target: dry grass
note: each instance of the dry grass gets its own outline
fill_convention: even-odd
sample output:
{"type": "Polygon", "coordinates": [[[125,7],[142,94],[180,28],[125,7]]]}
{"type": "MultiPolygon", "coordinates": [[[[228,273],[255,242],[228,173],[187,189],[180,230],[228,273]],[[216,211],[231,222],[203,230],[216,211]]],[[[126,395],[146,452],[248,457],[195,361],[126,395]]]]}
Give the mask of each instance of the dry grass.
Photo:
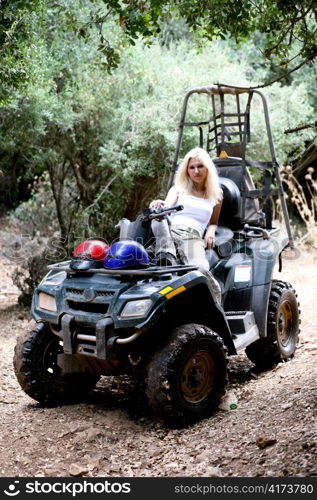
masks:
{"type": "Polygon", "coordinates": [[[305,193],[305,190],[293,174],[291,166],[286,166],[281,168],[281,175],[283,182],[287,185],[291,202],[296,206],[298,213],[306,227],[307,233],[314,247],[317,247],[317,227],[316,222],[317,200],[317,180],[313,179],[314,167],[309,167],[305,176],[306,186],[308,192],[310,196],[310,200],[305,193]]]}

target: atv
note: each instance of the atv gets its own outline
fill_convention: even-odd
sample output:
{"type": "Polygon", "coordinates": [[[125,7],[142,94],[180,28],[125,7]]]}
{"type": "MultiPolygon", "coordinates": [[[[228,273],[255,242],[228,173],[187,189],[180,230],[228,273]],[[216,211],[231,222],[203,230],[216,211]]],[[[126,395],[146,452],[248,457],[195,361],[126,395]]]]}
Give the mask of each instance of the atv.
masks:
{"type": "Polygon", "coordinates": [[[92,391],[101,376],[128,374],[141,378],[148,402],[155,414],[169,424],[183,426],[210,416],[217,407],[226,390],[228,357],[244,350],[249,359],[263,370],[294,357],[299,331],[299,305],[292,284],[272,278],[275,263],[281,268],[284,249],[294,247],[288,213],[273,142],[266,98],[259,90],[218,84],[189,90],[184,99],[175,154],[167,189],[172,185],[183,143],[192,140],[210,153],[218,171],[223,192],[223,201],[214,250],[206,250],[211,271],[221,287],[222,301],[218,303],[206,277],[194,266],[183,265],[181,261],[169,267],[155,264],[151,220],[165,217],[182,206],[162,210],[146,208],[133,222],[123,218],[119,223],[121,250],[135,244],[139,257],[135,254],[129,265],[123,268],[104,265],[109,254],[113,257],[115,250],[99,240],[88,240],[77,248],[72,259],[48,266],[50,270],[33,293],[32,314],[35,321],[34,327],[20,337],[15,348],[14,365],[16,376],[23,390],[42,405],[59,405],[77,401],[92,391]],[[264,114],[270,161],[249,158],[250,128],[250,109],[255,98],[261,103],[264,114]],[[206,100],[205,109],[207,117],[197,119],[187,118],[190,99],[203,96],[206,100]],[[279,197],[285,228],[273,224],[273,197],[279,197]],[[256,182],[252,180],[251,171],[255,174],[256,182]]]}

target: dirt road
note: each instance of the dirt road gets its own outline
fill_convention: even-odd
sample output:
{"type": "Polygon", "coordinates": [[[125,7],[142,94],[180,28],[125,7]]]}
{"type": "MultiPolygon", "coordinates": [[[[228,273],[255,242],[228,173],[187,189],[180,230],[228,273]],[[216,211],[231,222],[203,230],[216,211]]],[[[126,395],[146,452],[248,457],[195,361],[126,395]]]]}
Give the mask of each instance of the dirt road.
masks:
{"type": "Polygon", "coordinates": [[[300,342],[295,358],[290,362],[277,366],[274,370],[256,374],[244,354],[232,358],[230,362],[230,379],[229,390],[234,390],[238,398],[238,409],[228,411],[217,411],[212,417],[186,429],[168,430],[152,416],[135,388],[124,379],[106,379],[85,403],[55,408],[42,408],[22,392],[15,378],[12,366],[12,359],[16,336],[27,326],[29,319],[28,312],[17,305],[16,291],[10,281],[9,261],[0,260],[0,321],[2,341],[0,348],[0,370],[1,374],[0,403],[1,432],[0,439],[0,473],[1,477],[68,476],[114,476],[118,477],[143,476],[237,477],[272,476],[317,476],[317,431],[316,427],[317,401],[316,375],[317,371],[317,250],[309,253],[302,251],[300,259],[285,260],[283,273],[276,276],[291,282],[298,292],[302,314],[300,342]]]}

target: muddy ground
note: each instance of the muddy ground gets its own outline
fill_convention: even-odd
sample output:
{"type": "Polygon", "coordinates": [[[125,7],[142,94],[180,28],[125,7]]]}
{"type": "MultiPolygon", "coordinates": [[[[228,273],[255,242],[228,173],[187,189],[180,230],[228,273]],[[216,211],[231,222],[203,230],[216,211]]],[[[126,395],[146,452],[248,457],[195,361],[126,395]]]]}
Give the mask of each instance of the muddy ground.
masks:
{"type": "Polygon", "coordinates": [[[80,404],[44,409],[22,392],[13,372],[12,359],[16,336],[27,326],[30,319],[28,310],[17,306],[17,291],[10,278],[14,265],[3,257],[0,261],[0,321],[2,341],[0,347],[0,370],[1,374],[0,403],[1,434],[0,439],[0,476],[5,477],[43,476],[50,477],[82,476],[95,477],[101,476],[130,477],[185,476],[194,477],[317,476],[317,431],[316,426],[317,404],[316,371],[317,343],[317,250],[302,250],[298,258],[285,260],[283,273],[276,276],[293,284],[298,293],[302,315],[300,342],[294,359],[262,373],[256,373],[253,364],[242,354],[231,358],[229,390],[234,390],[238,399],[238,409],[228,411],[218,410],[212,417],[185,429],[168,429],[151,414],[143,400],[127,380],[118,378],[104,379],[89,399],[80,404]]]}

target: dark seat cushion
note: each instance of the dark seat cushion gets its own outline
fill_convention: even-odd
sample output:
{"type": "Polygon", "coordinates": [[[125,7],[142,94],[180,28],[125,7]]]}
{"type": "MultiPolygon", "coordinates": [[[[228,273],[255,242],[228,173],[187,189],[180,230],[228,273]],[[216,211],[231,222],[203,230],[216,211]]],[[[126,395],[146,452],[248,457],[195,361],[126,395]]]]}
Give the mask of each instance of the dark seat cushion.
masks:
{"type": "Polygon", "coordinates": [[[249,170],[245,167],[242,158],[229,157],[227,158],[217,158],[212,160],[216,166],[220,180],[220,183],[223,190],[223,203],[219,220],[219,224],[230,228],[234,230],[242,229],[245,223],[256,225],[261,223],[263,215],[260,209],[259,200],[248,197],[248,193],[255,189],[249,170]]]}

